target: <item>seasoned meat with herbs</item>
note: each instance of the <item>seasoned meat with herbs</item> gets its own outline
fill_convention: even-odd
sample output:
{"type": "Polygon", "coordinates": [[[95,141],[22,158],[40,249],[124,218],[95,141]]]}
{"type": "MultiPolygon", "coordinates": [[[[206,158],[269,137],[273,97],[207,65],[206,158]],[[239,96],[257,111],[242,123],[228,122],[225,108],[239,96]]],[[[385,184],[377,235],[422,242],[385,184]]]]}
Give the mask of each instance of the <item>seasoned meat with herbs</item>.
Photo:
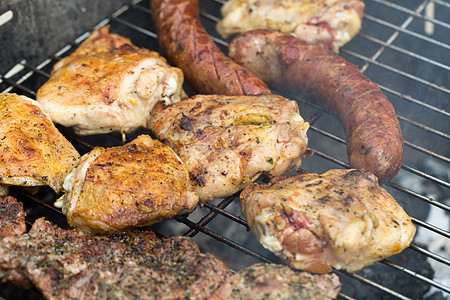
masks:
{"type": "Polygon", "coordinates": [[[122,146],[106,148],[98,147],[83,156],[80,165],[66,178],[65,187],[67,193],[54,204],[62,208],[63,212],[67,217],[69,225],[89,231],[101,233],[113,232],[127,228],[150,225],[194,209],[198,201],[198,194],[192,191],[188,173],[182,161],[169,147],[147,135],[141,135],[132,141],[122,146]]]}
{"type": "Polygon", "coordinates": [[[159,238],[151,231],[129,231],[106,235],[94,235],[78,230],[63,230],[42,219],[38,219],[27,234],[0,240],[0,281],[11,281],[20,286],[30,288],[34,286],[48,299],[186,299],[190,298],[205,299],[223,283],[231,273],[228,267],[214,255],[200,253],[198,247],[191,239],[184,237],[159,238]]]}
{"type": "Polygon", "coordinates": [[[69,127],[73,126],[76,133],[81,135],[100,134],[115,131],[125,134],[131,132],[140,127],[145,127],[148,120],[149,114],[157,102],[163,101],[167,104],[178,101],[185,95],[182,89],[183,79],[182,70],[168,65],[166,59],[162,57],[156,52],[134,46],[129,39],[118,35],[109,33],[109,26],[104,26],[91,34],[72,54],[58,62],[54,67],[50,79],[38,90],[37,99],[56,123],[69,127]]]}
{"type": "Polygon", "coordinates": [[[278,178],[267,184],[251,184],[241,194],[241,207],[250,227],[263,246],[277,255],[293,268],[312,272],[323,273],[331,271],[331,267],[353,272],[382,259],[400,252],[411,244],[416,230],[410,218],[390,194],[378,185],[377,178],[372,174],[351,169],[347,170],[335,169],[322,174],[304,173],[285,178],[278,178]]]}
{"type": "Polygon", "coordinates": [[[306,133],[309,127],[309,123],[304,121],[295,102],[276,95],[249,96],[198,95],[174,104],[166,106],[160,104],[156,106],[150,118],[149,127],[156,137],[174,149],[186,165],[195,190],[199,195],[201,201],[207,201],[219,197],[224,197],[234,194],[256,179],[262,174],[273,176],[279,175],[289,170],[295,170],[299,168],[307,152],[307,138],[306,133]]]}
{"type": "Polygon", "coordinates": [[[0,239],[4,238],[8,236],[20,235],[26,232],[25,217],[25,212],[23,208],[23,204],[16,199],[10,196],[5,197],[0,197],[0,239]]]}
{"type": "Polygon", "coordinates": [[[280,300],[301,299],[318,300],[335,299],[341,289],[341,285],[338,276],[334,274],[313,274],[305,272],[297,272],[286,266],[271,264],[258,263],[250,266],[236,273],[227,279],[225,283],[214,293],[210,300],[228,299],[230,300],[237,299],[275,299],[280,300]]]}
{"type": "Polygon", "coordinates": [[[270,29],[292,34],[298,38],[310,44],[315,44],[338,52],[339,48],[351,40],[361,29],[364,7],[364,2],[359,0],[247,0],[227,0],[221,10],[223,18],[216,26],[217,30],[224,38],[233,34],[245,32],[256,29],[270,29]]]}
{"type": "Polygon", "coordinates": [[[49,186],[56,192],[61,192],[65,176],[79,163],[80,155],[70,142],[58,131],[51,119],[41,108],[38,102],[25,96],[9,93],[0,93],[0,183],[3,196],[7,193],[7,186],[11,185],[18,186],[49,186]]]}

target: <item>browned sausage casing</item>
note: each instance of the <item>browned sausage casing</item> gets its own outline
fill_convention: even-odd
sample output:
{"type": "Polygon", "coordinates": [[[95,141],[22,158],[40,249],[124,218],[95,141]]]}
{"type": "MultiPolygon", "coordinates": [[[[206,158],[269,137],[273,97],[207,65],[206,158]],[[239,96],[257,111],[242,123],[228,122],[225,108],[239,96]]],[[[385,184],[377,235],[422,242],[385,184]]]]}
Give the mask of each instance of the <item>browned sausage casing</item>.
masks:
{"type": "Polygon", "coordinates": [[[199,93],[210,94],[243,95],[271,94],[270,90],[262,80],[223,54],[203,27],[199,19],[198,0],[150,0],[153,20],[155,24],[159,43],[163,53],[170,62],[182,70],[188,83],[199,93]]]}
{"type": "Polygon", "coordinates": [[[403,150],[403,139],[399,123],[393,106],[375,83],[368,79],[357,67],[336,54],[305,43],[290,35],[266,30],[255,30],[241,35],[235,38],[230,45],[229,54],[234,60],[243,65],[270,85],[286,90],[307,95],[319,101],[335,114],[344,126],[347,138],[347,153],[351,167],[367,171],[375,174],[381,182],[385,182],[393,178],[398,172],[402,164],[403,150]]]}

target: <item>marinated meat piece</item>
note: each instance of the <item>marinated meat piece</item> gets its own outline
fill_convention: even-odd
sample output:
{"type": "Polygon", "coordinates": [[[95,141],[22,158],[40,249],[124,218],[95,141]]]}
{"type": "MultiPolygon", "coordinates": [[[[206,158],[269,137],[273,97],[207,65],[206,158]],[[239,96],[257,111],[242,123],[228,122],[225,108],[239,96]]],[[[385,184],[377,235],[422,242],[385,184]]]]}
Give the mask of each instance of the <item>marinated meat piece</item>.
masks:
{"type": "Polygon", "coordinates": [[[338,276],[334,274],[329,274],[315,275],[305,272],[296,272],[286,266],[271,264],[261,264],[263,263],[250,266],[229,277],[226,281],[209,300],[218,299],[275,299],[279,300],[284,299],[307,299],[311,300],[318,299],[336,299],[341,287],[338,276]]]}
{"type": "Polygon", "coordinates": [[[0,239],[9,236],[20,235],[26,232],[25,218],[25,214],[22,203],[17,201],[16,199],[10,196],[5,197],[0,197],[0,239]]]}
{"type": "Polygon", "coordinates": [[[384,183],[396,176],[402,164],[404,143],[400,124],[396,114],[395,108],[376,83],[372,81],[361,72],[357,66],[349,62],[339,55],[312,45],[308,45],[291,35],[269,30],[255,30],[238,36],[230,43],[230,57],[243,64],[250,70],[272,86],[284,91],[307,96],[323,105],[340,120],[345,130],[347,142],[347,151],[350,167],[372,173],[377,176],[380,183],[384,183]]]}
{"type": "Polygon", "coordinates": [[[322,174],[305,173],[283,179],[278,178],[267,184],[251,184],[241,194],[241,207],[250,227],[263,246],[277,255],[293,268],[320,273],[330,272],[332,267],[353,272],[384,258],[399,253],[411,244],[416,230],[410,218],[389,193],[378,185],[376,177],[372,174],[352,169],[348,170],[331,170],[322,174]]]}
{"type": "Polygon", "coordinates": [[[194,209],[198,201],[198,194],[192,191],[187,170],[180,158],[167,146],[147,135],[140,135],[134,140],[122,146],[103,148],[99,147],[84,155],[81,159],[81,163],[67,178],[64,186],[68,192],[55,205],[63,208],[63,212],[67,217],[69,225],[93,232],[104,233],[139,226],[147,226],[184,212],[188,212],[194,209]]]}
{"type": "Polygon", "coordinates": [[[217,30],[224,38],[237,33],[241,33],[256,29],[270,29],[293,34],[298,38],[310,44],[315,44],[338,52],[339,48],[351,40],[360,31],[365,4],[359,0],[283,0],[279,1],[269,0],[229,0],[223,6],[221,10],[223,18],[217,25],[217,30]]]}
{"type": "Polygon", "coordinates": [[[200,18],[198,0],[152,0],[150,3],[152,16],[161,49],[165,57],[174,65],[182,69],[186,80],[197,93],[202,94],[247,95],[270,94],[270,90],[264,82],[240,65],[234,62],[222,52],[202,25],[200,18]]]}
{"type": "Polygon", "coordinates": [[[80,155],[70,142],[59,132],[48,115],[43,112],[39,103],[25,96],[9,93],[0,93],[0,185],[3,185],[2,194],[6,193],[5,186],[11,185],[22,186],[49,186],[56,192],[61,192],[65,176],[79,163],[80,155]]]}
{"type": "Polygon", "coordinates": [[[199,195],[201,201],[207,201],[219,197],[229,196],[237,192],[258,178],[262,173],[272,176],[280,175],[289,170],[298,170],[307,152],[307,138],[306,133],[310,125],[300,116],[297,103],[275,95],[253,96],[235,96],[199,95],[168,106],[157,105],[151,115],[149,127],[156,137],[174,149],[186,165],[195,190],[199,195]]]}
{"type": "Polygon", "coordinates": [[[180,69],[169,66],[166,60],[156,52],[134,46],[129,39],[118,35],[109,33],[109,25],[93,32],[89,38],[83,42],[75,52],[63,59],[55,65],[50,79],[38,90],[37,99],[56,123],[69,127],[73,126],[76,133],[82,135],[109,133],[115,131],[125,134],[131,132],[140,127],[146,126],[149,114],[157,102],[163,101],[167,104],[178,101],[185,95],[182,89],[183,75],[180,69]]]}
{"type": "Polygon", "coordinates": [[[158,238],[152,231],[130,231],[106,235],[94,235],[78,230],[64,230],[52,225],[43,219],[38,219],[27,234],[0,240],[0,280],[11,281],[18,285],[29,288],[35,286],[47,299],[185,299],[190,298],[205,299],[222,284],[232,272],[216,256],[200,253],[198,247],[191,239],[184,237],[158,238]]]}

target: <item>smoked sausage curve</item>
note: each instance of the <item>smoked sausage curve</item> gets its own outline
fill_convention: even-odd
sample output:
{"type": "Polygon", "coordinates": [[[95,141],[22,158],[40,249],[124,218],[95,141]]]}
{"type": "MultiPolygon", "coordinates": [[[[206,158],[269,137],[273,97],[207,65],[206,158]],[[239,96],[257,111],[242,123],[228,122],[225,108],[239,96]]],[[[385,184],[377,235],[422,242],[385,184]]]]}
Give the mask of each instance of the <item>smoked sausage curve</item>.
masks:
{"type": "Polygon", "coordinates": [[[225,55],[217,46],[202,25],[199,17],[198,0],[150,0],[152,18],[155,25],[161,50],[170,63],[182,69],[186,80],[197,93],[208,94],[241,95],[271,94],[270,89],[263,81],[225,55]]]}
{"type": "Polygon", "coordinates": [[[357,67],[340,56],[316,46],[307,44],[288,34],[266,30],[254,30],[240,35],[234,38],[229,47],[229,56],[270,85],[286,91],[303,94],[320,102],[338,118],[344,126],[347,142],[347,153],[351,167],[370,172],[376,175],[381,184],[395,177],[401,167],[403,155],[403,141],[401,129],[394,107],[376,84],[365,76],[357,67]]]}

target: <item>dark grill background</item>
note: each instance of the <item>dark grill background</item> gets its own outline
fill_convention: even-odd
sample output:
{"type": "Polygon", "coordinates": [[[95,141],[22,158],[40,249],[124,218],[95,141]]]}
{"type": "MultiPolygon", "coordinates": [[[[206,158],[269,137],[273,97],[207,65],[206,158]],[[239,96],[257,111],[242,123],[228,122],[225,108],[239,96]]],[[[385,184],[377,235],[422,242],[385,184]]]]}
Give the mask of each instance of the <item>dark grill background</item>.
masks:
{"type": "MultiPolygon", "coordinates": [[[[353,274],[337,271],[344,285],[339,298],[346,299],[448,299],[450,292],[450,179],[450,114],[449,110],[450,90],[450,3],[443,1],[375,1],[367,1],[362,30],[352,41],[341,49],[341,55],[359,66],[366,75],[377,83],[395,106],[405,139],[404,165],[397,177],[383,186],[392,194],[413,219],[418,231],[412,246],[400,254],[382,261],[353,274]],[[433,32],[425,32],[425,26],[434,26],[433,32]],[[434,14],[426,11],[435,6],[434,14]]],[[[34,98],[39,87],[46,82],[53,64],[76,48],[94,29],[110,22],[112,32],[127,36],[138,46],[159,51],[147,1],[130,1],[119,0],[101,1],[1,0],[0,14],[13,14],[12,20],[0,27],[0,92],[13,92],[34,98]]],[[[192,237],[204,252],[214,253],[236,271],[255,262],[280,262],[277,258],[260,246],[248,228],[240,212],[238,195],[224,199],[217,199],[197,209],[191,214],[153,226],[154,230],[166,235],[184,235],[192,237]]],[[[309,145],[316,153],[307,159],[301,168],[307,171],[320,173],[333,168],[348,168],[344,132],[337,120],[320,106],[309,100],[279,91],[274,92],[298,101],[302,117],[311,123],[309,145]]],[[[57,196],[48,188],[42,188],[35,196],[14,187],[10,192],[26,205],[28,226],[37,218],[43,216],[63,227],[67,227],[64,216],[52,205],[57,196]]],[[[75,135],[70,128],[58,127],[82,154],[97,146],[121,145],[121,137],[116,134],[81,137],[75,135]]],[[[219,18],[222,1],[212,0],[200,0],[202,23],[225,54],[229,40],[222,40],[213,27],[219,18]]],[[[4,283],[0,288],[0,296],[9,299],[42,298],[38,293],[23,290],[4,283]]],[[[129,141],[146,130],[142,130],[128,136],[129,141]]],[[[192,94],[190,87],[186,85],[186,91],[192,94]]]]}

